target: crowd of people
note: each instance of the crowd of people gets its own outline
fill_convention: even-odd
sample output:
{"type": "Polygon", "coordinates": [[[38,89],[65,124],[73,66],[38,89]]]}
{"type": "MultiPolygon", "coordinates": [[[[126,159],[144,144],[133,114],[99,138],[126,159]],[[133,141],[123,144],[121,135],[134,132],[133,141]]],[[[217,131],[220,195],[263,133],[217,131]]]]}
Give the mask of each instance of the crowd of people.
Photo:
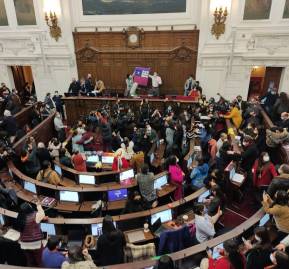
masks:
{"type": "MultiPolygon", "coordinates": [[[[286,249],[289,245],[289,197],[287,192],[289,185],[289,164],[281,164],[277,158],[279,146],[289,141],[288,127],[289,119],[289,106],[283,105],[289,97],[283,92],[273,100],[274,90],[270,89],[266,96],[261,98],[262,105],[273,118],[276,126],[267,130],[263,123],[258,100],[243,101],[241,96],[237,96],[235,100],[229,101],[220,95],[216,98],[208,99],[201,93],[198,104],[183,106],[177,102],[172,105],[166,104],[163,111],[154,108],[147,98],[142,101],[138,111],[134,111],[118,99],[111,107],[107,105],[97,108],[70,128],[65,125],[61,96],[56,92],[54,96],[47,94],[41,111],[35,111],[34,122],[43,117],[46,110],[48,115],[53,111],[57,111],[54,120],[54,124],[57,135],[47,145],[30,137],[26,142],[19,157],[21,170],[27,175],[37,180],[55,185],[61,185],[62,178],[53,168],[53,159],[80,172],[88,171],[84,152],[112,152],[114,157],[112,169],[117,171],[131,167],[135,170],[138,189],[130,192],[123,213],[133,213],[157,206],[159,201],[153,186],[154,173],[164,170],[168,171],[170,183],[176,187],[172,195],[173,200],[181,200],[185,195],[206,186],[211,193],[200,202],[193,204],[194,218],[194,229],[191,229],[190,245],[203,243],[227,231],[218,221],[224,213],[228,199],[232,199],[225,175],[225,170],[231,162],[235,163],[238,170],[245,174],[245,181],[240,188],[242,192],[253,193],[252,206],[263,207],[265,212],[273,216],[277,236],[272,240],[270,231],[266,226],[255,228],[252,239],[241,242],[235,239],[225,241],[218,260],[212,257],[212,252],[208,249],[200,264],[200,269],[256,269],[271,268],[282,269],[289,268],[289,259],[286,249]],[[152,166],[154,159],[158,157],[150,150],[154,147],[159,148],[162,144],[166,147],[159,167],[152,166]],[[231,140],[232,130],[227,130],[226,120],[230,120],[238,135],[231,140]],[[188,159],[185,158],[190,150],[192,139],[199,142],[188,159]],[[67,150],[65,138],[71,133],[72,151],[67,150]]],[[[36,210],[28,202],[18,206],[18,216],[11,229],[4,233],[3,239],[19,243],[18,248],[23,251],[28,266],[43,266],[49,268],[92,268],[125,262],[124,249],[126,242],[123,232],[115,227],[110,216],[103,217],[102,234],[95,245],[96,253],[86,246],[81,247],[73,246],[63,253],[59,251],[59,239],[49,238],[46,247],[42,250],[40,222],[47,218],[39,203],[36,210]]],[[[105,86],[98,79],[95,88],[89,75],[82,83],[74,80],[70,86],[70,92],[78,94],[82,89],[87,93],[87,87],[98,96],[100,89],[105,86]]],[[[167,256],[163,256],[158,263],[157,268],[175,268],[172,260],[167,256]]],[[[196,82],[191,78],[186,82],[186,91],[189,95],[189,88],[196,88],[196,82]]],[[[6,112],[6,117],[14,117],[6,112]]],[[[191,222],[183,225],[193,226],[191,222]]]]}

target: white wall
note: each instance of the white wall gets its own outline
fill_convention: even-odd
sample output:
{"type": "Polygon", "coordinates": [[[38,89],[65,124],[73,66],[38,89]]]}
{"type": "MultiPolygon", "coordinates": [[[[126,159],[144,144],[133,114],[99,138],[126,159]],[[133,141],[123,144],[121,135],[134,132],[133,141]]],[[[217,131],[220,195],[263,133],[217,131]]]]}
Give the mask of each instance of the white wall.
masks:
{"type": "Polygon", "coordinates": [[[278,5],[273,1],[269,20],[253,21],[243,21],[243,13],[245,0],[202,0],[201,15],[200,36],[197,77],[201,82],[204,87],[204,92],[209,96],[213,96],[218,91],[226,97],[231,99],[240,94],[247,98],[251,69],[255,66],[268,66],[285,67],[284,73],[282,77],[279,91],[289,92],[289,19],[282,19],[285,0],[278,0],[278,5]],[[225,2],[229,9],[229,15],[226,24],[226,33],[217,40],[210,32],[213,21],[212,8],[209,7],[216,5],[216,2],[225,2]]]}
{"type": "Polygon", "coordinates": [[[77,71],[75,62],[74,49],[71,26],[69,8],[69,0],[61,0],[61,3],[56,0],[34,0],[34,2],[37,25],[33,26],[18,26],[13,1],[9,0],[5,0],[6,10],[9,22],[9,26],[5,27],[0,27],[0,82],[5,82],[9,87],[14,88],[13,78],[9,74],[8,66],[17,65],[31,65],[37,94],[39,100],[42,100],[47,92],[57,90],[61,92],[66,92],[72,76],[77,76],[77,71]],[[53,1],[60,4],[59,23],[62,30],[62,38],[57,42],[50,37],[44,18],[44,1],[53,1]]]}

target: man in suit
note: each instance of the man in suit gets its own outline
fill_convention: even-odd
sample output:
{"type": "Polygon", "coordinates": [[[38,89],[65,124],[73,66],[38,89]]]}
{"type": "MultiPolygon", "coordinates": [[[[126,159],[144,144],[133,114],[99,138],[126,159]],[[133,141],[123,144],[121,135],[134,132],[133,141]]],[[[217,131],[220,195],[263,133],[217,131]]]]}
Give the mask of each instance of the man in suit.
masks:
{"type": "Polygon", "coordinates": [[[86,94],[88,94],[94,90],[94,88],[92,80],[92,76],[93,75],[89,74],[88,73],[87,78],[85,81],[85,88],[86,94]]]}
{"type": "Polygon", "coordinates": [[[71,82],[69,87],[68,92],[69,93],[73,96],[78,96],[79,94],[79,92],[81,88],[79,80],[77,80],[74,78],[72,78],[72,82],[71,82]]]}

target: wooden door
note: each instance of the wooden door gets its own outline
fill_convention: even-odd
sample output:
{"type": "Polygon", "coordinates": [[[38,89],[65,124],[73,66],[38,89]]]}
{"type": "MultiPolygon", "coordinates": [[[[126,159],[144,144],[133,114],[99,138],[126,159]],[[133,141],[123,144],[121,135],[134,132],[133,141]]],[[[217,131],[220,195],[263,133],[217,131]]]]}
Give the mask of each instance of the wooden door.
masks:
{"type": "Polygon", "coordinates": [[[279,90],[279,86],[282,73],[283,67],[266,67],[265,78],[264,77],[263,91],[262,95],[266,94],[267,90],[268,90],[269,86],[274,85],[274,88],[276,88],[278,92],[279,90]]]}

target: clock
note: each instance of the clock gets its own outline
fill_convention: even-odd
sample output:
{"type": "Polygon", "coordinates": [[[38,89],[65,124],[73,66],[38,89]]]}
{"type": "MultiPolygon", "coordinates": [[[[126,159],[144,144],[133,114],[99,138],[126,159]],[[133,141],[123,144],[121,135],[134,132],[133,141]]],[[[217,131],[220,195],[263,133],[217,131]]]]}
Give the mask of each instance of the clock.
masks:
{"type": "Polygon", "coordinates": [[[126,38],[127,47],[132,48],[136,48],[140,47],[140,29],[139,29],[136,27],[131,27],[124,31],[126,38]]]}

